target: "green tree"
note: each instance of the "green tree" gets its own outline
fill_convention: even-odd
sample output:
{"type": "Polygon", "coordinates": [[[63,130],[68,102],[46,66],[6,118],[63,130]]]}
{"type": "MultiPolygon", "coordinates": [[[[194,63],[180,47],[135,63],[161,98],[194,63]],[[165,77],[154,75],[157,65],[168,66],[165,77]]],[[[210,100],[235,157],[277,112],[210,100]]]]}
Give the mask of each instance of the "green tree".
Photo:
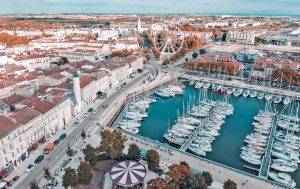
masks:
{"type": "Polygon", "coordinates": [[[67,152],[66,150],[67,155],[71,157],[72,156],[74,155],[73,149],[69,146],[71,145],[68,145],[67,152]]]}
{"type": "Polygon", "coordinates": [[[92,179],[93,175],[91,166],[88,162],[82,161],[81,161],[79,166],[77,170],[78,179],[78,183],[81,184],[88,185],[92,179]]]}
{"type": "Polygon", "coordinates": [[[158,167],[160,160],[160,158],[159,153],[155,150],[151,149],[147,151],[146,155],[146,159],[150,170],[153,170],[158,167]]]}
{"type": "Polygon", "coordinates": [[[50,180],[52,176],[50,171],[48,167],[44,167],[44,178],[45,178],[49,181],[50,180]]]}
{"type": "Polygon", "coordinates": [[[114,131],[106,130],[101,132],[101,136],[100,151],[103,152],[104,152],[113,160],[122,156],[122,151],[124,150],[125,146],[124,144],[127,140],[126,136],[122,134],[122,132],[115,129],[114,131]]]}
{"type": "Polygon", "coordinates": [[[210,172],[203,172],[202,175],[203,179],[204,177],[205,182],[208,186],[212,186],[211,185],[213,181],[212,176],[210,172]]]}
{"type": "Polygon", "coordinates": [[[63,186],[66,188],[68,188],[69,186],[73,187],[71,186],[76,186],[77,184],[78,177],[75,169],[73,169],[70,167],[69,167],[65,169],[65,173],[62,178],[63,182],[63,186]]]}
{"type": "Polygon", "coordinates": [[[131,159],[135,160],[139,158],[140,156],[140,150],[138,146],[136,144],[132,143],[133,144],[130,144],[128,151],[128,157],[131,159]]]}
{"type": "Polygon", "coordinates": [[[39,188],[38,184],[36,180],[32,180],[34,181],[30,182],[30,189],[39,189],[39,188]]]}
{"type": "Polygon", "coordinates": [[[198,53],[196,52],[195,51],[192,55],[192,56],[195,60],[198,56],[198,53]]]}
{"type": "Polygon", "coordinates": [[[200,56],[201,54],[205,54],[206,52],[206,50],[204,49],[200,49],[199,52],[200,56]]]}
{"type": "Polygon", "coordinates": [[[187,58],[185,58],[186,63],[189,59],[187,58]]]}
{"type": "Polygon", "coordinates": [[[87,147],[83,149],[83,152],[85,156],[85,160],[89,162],[91,166],[95,166],[99,159],[99,156],[97,154],[97,149],[93,147],[89,144],[86,146],[87,147]]]}
{"type": "Polygon", "coordinates": [[[226,189],[236,189],[237,188],[237,184],[233,181],[229,179],[228,179],[224,182],[224,186],[222,186],[226,189]]]}
{"type": "Polygon", "coordinates": [[[81,135],[82,139],[84,140],[86,138],[86,134],[84,130],[82,130],[81,135]]]}
{"type": "Polygon", "coordinates": [[[205,182],[204,178],[199,174],[192,174],[191,176],[187,177],[185,181],[182,186],[182,189],[207,189],[208,187],[206,183],[205,182]]]}

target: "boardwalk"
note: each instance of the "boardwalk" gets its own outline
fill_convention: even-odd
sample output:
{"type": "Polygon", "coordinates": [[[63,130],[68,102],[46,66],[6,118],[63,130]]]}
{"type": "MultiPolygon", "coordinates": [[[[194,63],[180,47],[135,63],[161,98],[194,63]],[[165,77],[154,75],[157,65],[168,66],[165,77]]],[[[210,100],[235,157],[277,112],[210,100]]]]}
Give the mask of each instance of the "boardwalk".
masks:
{"type": "Polygon", "coordinates": [[[266,151],[265,155],[262,160],[262,163],[260,167],[259,173],[259,177],[263,178],[267,178],[268,176],[269,171],[271,162],[271,155],[272,149],[274,138],[275,133],[276,129],[276,124],[275,117],[273,123],[270,133],[270,134],[266,151]]]}
{"type": "Polygon", "coordinates": [[[300,93],[298,92],[285,90],[283,89],[274,88],[262,86],[249,84],[236,80],[222,80],[213,78],[209,78],[200,76],[197,76],[185,74],[184,75],[180,77],[191,80],[198,80],[224,85],[241,88],[246,89],[254,90],[264,92],[272,93],[278,95],[291,97],[295,99],[300,99],[300,93]]]}
{"type": "Polygon", "coordinates": [[[210,115],[215,108],[216,107],[218,106],[218,102],[210,111],[208,114],[208,115],[194,131],[190,136],[180,148],[181,151],[185,152],[187,149],[191,144],[194,139],[199,133],[200,129],[207,123],[210,115]]]}

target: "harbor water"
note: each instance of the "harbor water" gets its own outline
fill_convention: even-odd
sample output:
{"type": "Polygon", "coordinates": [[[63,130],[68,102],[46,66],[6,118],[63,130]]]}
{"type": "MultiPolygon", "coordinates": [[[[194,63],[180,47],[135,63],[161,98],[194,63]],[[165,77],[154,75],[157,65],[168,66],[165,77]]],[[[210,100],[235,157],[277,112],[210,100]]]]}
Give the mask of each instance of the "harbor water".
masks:
{"type": "MultiPolygon", "coordinates": [[[[257,175],[257,172],[244,168],[243,165],[249,165],[240,159],[241,148],[244,144],[243,141],[247,134],[253,133],[253,128],[252,124],[254,116],[258,115],[259,110],[264,110],[266,101],[255,98],[249,98],[230,96],[229,99],[234,107],[234,113],[225,120],[225,124],[221,127],[220,134],[213,143],[212,148],[212,152],[207,153],[205,158],[225,165],[234,168],[256,175],[257,175]]],[[[182,113],[190,101],[195,101],[204,97],[199,91],[192,86],[187,84],[183,95],[172,98],[163,99],[159,100],[155,103],[151,104],[148,110],[148,118],[142,122],[138,135],[152,139],[179,148],[179,146],[174,145],[165,140],[163,136],[166,132],[175,122],[179,113],[182,113]]],[[[207,96],[211,99],[216,100],[224,98],[224,96],[218,92],[213,92],[209,91],[207,96]]],[[[300,172],[299,169],[291,175],[299,187],[300,185],[300,172]]],[[[273,108],[280,112],[285,110],[284,105],[273,105],[273,108]]]]}

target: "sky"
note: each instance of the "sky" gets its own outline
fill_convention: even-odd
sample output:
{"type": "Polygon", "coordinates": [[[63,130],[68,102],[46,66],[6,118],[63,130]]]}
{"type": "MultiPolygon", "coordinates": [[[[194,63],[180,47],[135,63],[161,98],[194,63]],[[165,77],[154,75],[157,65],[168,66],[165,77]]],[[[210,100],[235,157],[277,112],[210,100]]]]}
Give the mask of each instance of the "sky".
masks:
{"type": "Polygon", "coordinates": [[[279,15],[300,15],[300,0],[0,0],[0,14],[23,13],[194,13],[205,14],[209,13],[224,14],[224,13],[233,14],[241,13],[246,14],[256,14],[279,15]]]}

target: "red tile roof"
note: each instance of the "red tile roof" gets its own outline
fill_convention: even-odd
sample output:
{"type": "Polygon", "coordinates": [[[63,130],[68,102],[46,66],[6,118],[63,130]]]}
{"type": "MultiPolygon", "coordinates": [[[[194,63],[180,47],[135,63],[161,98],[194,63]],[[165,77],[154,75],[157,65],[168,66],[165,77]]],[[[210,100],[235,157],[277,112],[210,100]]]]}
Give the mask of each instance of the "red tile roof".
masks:
{"type": "Polygon", "coordinates": [[[88,85],[95,80],[94,78],[90,77],[84,77],[80,78],[80,88],[82,89],[88,85]]]}
{"type": "Polygon", "coordinates": [[[59,73],[55,73],[51,74],[48,76],[54,79],[59,80],[65,78],[65,76],[64,76],[59,73]]]}
{"type": "Polygon", "coordinates": [[[25,124],[29,122],[40,115],[42,114],[36,110],[33,110],[35,109],[28,107],[26,107],[16,112],[10,116],[12,118],[18,122],[22,124],[25,124]]]}
{"type": "Polygon", "coordinates": [[[55,107],[55,104],[52,103],[44,100],[45,101],[40,101],[42,100],[35,102],[32,106],[32,108],[39,112],[44,114],[45,113],[49,111],[50,110],[55,107]]]}
{"type": "Polygon", "coordinates": [[[36,96],[29,96],[31,97],[27,97],[22,104],[25,105],[29,106],[38,101],[40,99],[36,96]]]}
{"type": "Polygon", "coordinates": [[[0,116],[0,138],[2,138],[9,134],[9,133],[15,129],[19,126],[20,126],[20,124],[16,122],[14,122],[10,119],[8,117],[0,116]]]}
{"type": "Polygon", "coordinates": [[[9,105],[14,105],[20,103],[25,100],[25,97],[24,97],[20,95],[15,95],[8,97],[4,99],[3,98],[3,102],[9,105]]]}

